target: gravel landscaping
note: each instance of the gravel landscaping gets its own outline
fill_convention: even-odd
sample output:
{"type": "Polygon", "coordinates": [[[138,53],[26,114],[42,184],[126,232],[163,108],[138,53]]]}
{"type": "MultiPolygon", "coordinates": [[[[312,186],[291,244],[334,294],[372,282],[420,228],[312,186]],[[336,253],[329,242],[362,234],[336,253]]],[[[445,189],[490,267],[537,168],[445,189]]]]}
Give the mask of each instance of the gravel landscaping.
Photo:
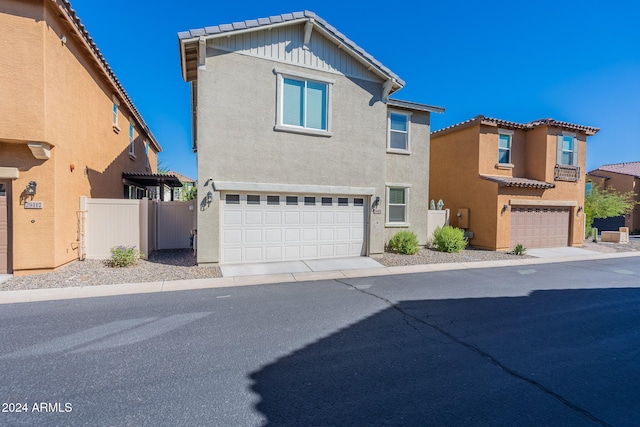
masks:
{"type": "MultiPolygon", "coordinates": [[[[189,249],[182,250],[165,250],[153,252],[148,260],[141,260],[136,266],[121,268],[109,267],[105,261],[97,260],[74,261],[54,272],[12,278],[0,285],[0,291],[13,290],[70,287],[75,286],[91,286],[126,283],[136,283],[156,281],[221,277],[220,269],[215,267],[197,267],[195,258],[189,249]]],[[[520,256],[507,253],[468,248],[459,253],[445,253],[423,247],[415,256],[387,253],[379,262],[386,266],[399,266],[424,264],[519,259],[532,257],[526,255],[520,256]]],[[[632,238],[628,244],[596,243],[585,241],[583,248],[600,252],[619,252],[640,251],[640,239],[632,238]]]]}

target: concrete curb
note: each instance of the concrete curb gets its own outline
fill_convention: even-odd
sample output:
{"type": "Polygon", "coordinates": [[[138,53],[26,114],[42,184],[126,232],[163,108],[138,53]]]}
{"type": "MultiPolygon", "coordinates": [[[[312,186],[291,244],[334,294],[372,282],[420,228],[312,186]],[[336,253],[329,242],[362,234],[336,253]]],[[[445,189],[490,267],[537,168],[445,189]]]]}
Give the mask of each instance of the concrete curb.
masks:
{"type": "Polygon", "coordinates": [[[0,304],[22,303],[124,295],[193,290],[294,282],[300,282],[354,278],[460,270],[545,264],[634,257],[640,257],[640,252],[623,252],[602,254],[552,258],[530,258],[519,260],[485,261],[414,265],[352,270],[291,273],[255,276],[229,277],[135,283],[95,286],[87,286],[9,291],[0,291],[0,304]]]}

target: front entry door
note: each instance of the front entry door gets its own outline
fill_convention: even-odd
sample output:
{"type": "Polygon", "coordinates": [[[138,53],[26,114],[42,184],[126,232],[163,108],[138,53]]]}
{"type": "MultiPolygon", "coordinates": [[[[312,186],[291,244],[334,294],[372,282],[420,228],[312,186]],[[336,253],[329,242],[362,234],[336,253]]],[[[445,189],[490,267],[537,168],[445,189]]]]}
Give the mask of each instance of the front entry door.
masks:
{"type": "Polygon", "coordinates": [[[8,198],[8,187],[9,183],[5,181],[0,181],[0,274],[4,274],[9,273],[9,231],[8,198]]]}

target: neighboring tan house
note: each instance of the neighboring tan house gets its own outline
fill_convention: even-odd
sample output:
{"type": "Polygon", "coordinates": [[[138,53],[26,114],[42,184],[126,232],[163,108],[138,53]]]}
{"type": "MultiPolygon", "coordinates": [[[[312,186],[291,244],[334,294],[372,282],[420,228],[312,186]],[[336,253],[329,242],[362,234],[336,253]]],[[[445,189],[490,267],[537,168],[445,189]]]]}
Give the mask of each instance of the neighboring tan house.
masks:
{"type": "Polygon", "coordinates": [[[381,256],[390,238],[399,230],[412,230],[423,244],[427,239],[430,112],[443,112],[442,108],[390,99],[389,95],[405,85],[399,77],[314,13],[306,11],[187,31],[178,34],[183,76],[191,84],[194,121],[194,148],[197,152],[198,176],[198,264],[206,264],[281,261],[350,256],[381,256]]]}
{"type": "Polygon", "coordinates": [[[174,171],[169,171],[168,174],[176,177],[181,182],[182,186],[180,187],[172,188],[172,200],[179,201],[183,201],[187,200],[188,195],[196,185],[196,181],[186,176],[174,171]]]}
{"type": "Polygon", "coordinates": [[[493,250],[509,250],[519,243],[528,248],[563,246],[581,246],[583,242],[586,138],[599,132],[597,128],[544,119],[522,124],[482,116],[478,116],[470,120],[433,132],[431,137],[430,182],[430,197],[436,200],[442,199],[446,208],[451,208],[451,224],[467,230],[471,246],[493,250]]]}
{"type": "MultiPolygon", "coordinates": [[[[626,163],[610,164],[604,165],[588,173],[587,177],[593,184],[602,186],[604,188],[612,188],[621,193],[631,192],[635,192],[635,201],[640,203],[640,162],[624,162],[626,163]]],[[[640,233],[640,205],[636,205],[630,214],[621,217],[617,217],[612,221],[605,221],[617,225],[610,229],[617,231],[619,227],[628,227],[630,231],[640,233]]],[[[606,229],[599,226],[595,220],[593,225],[601,229],[606,229]]]]}
{"type": "Polygon", "coordinates": [[[0,4],[0,118],[0,262],[0,273],[23,274],[51,270],[78,258],[80,196],[107,198],[140,198],[146,195],[146,186],[136,178],[136,174],[152,175],[156,168],[156,155],[161,148],[68,2],[64,0],[19,1],[4,0],[0,4]]]}

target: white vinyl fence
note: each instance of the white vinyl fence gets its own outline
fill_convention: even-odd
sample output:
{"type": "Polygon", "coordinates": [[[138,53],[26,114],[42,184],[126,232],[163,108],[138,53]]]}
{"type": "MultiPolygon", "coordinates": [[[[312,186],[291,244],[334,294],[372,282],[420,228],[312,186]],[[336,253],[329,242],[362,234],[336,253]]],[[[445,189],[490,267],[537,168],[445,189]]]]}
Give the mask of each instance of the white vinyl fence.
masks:
{"type": "Polygon", "coordinates": [[[433,240],[433,234],[437,227],[441,228],[445,226],[449,225],[450,213],[450,209],[445,209],[443,210],[428,210],[427,213],[428,216],[427,221],[427,228],[428,242],[426,243],[431,243],[433,240]]]}
{"type": "Polygon", "coordinates": [[[102,199],[96,199],[81,197],[80,202],[79,226],[80,242],[80,259],[106,259],[111,256],[110,249],[116,246],[135,246],[146,255],[157,249],[167,249],[190,248],[190,231],[195,228],[195,214],[193,202],[164,202],[152,200],[102,199]]]}

